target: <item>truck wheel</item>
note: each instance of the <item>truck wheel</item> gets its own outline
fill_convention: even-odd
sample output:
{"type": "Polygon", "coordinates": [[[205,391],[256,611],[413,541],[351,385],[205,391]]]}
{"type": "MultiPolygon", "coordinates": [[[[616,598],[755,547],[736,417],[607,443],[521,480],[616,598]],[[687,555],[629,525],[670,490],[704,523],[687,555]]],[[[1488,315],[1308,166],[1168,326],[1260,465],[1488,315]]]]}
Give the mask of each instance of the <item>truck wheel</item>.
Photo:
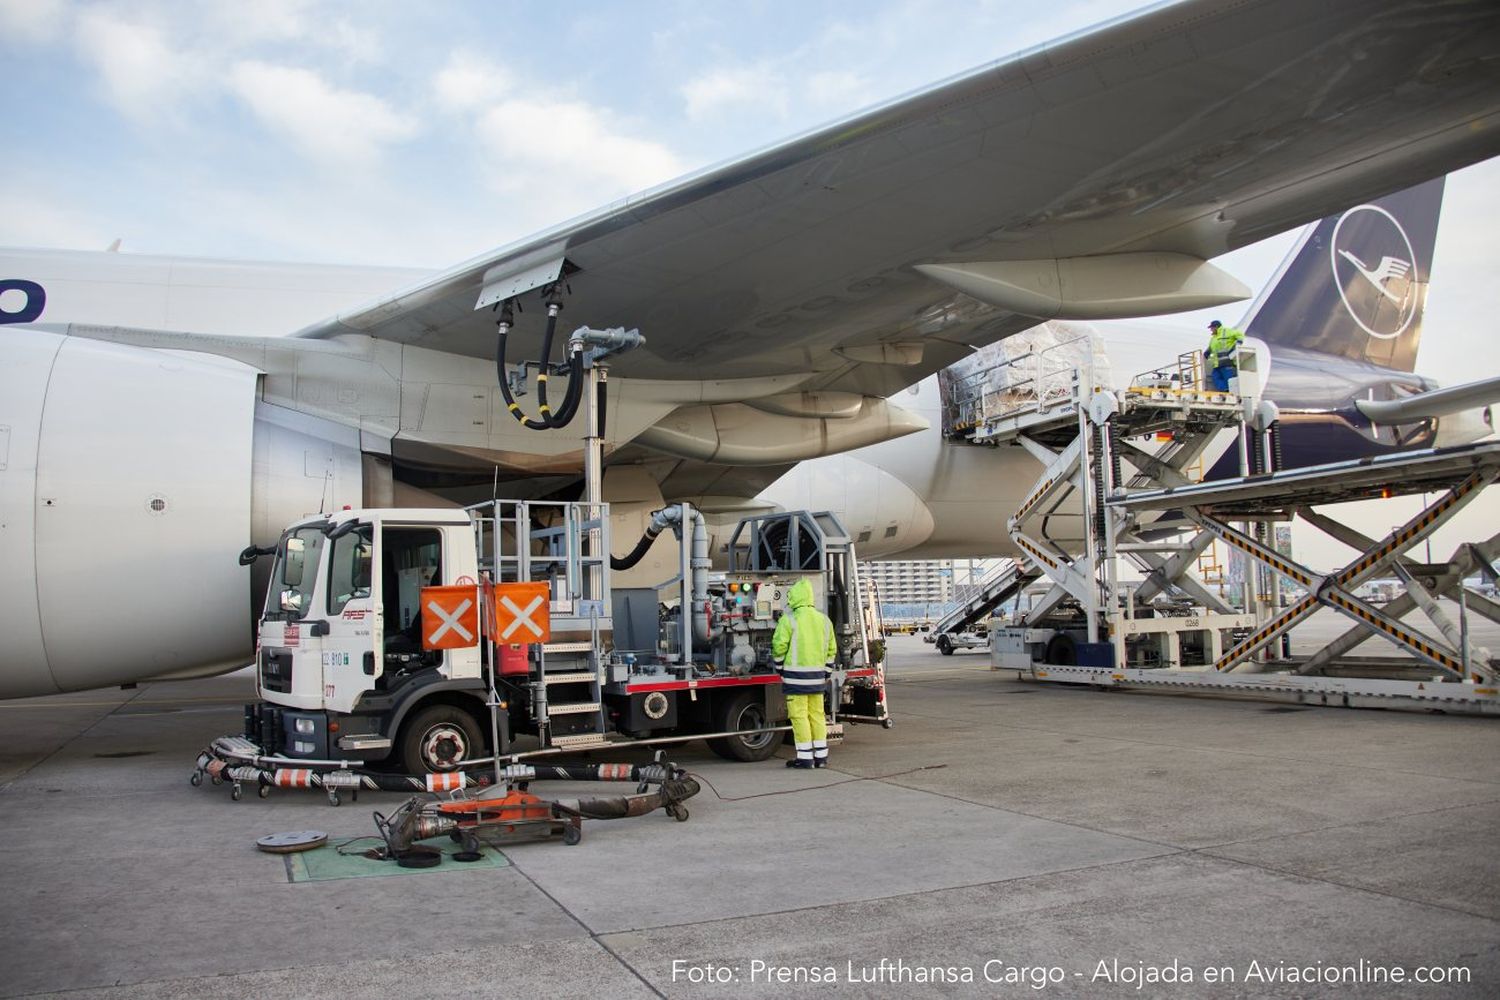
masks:
{"type": "Polygon", "coordinates": [[[1065,633],[1057,633],[1048,642],[1045,650],[1044,659],[1045,663],[1051,665],[1076,665],[1076,644],[1073,638],[1065,633]]]}
{"type": "Polygon", "coordinates": [[[951,637],[945,633],[938,636],[936,640],[936,645],[939,652],[946,656],[950,656],[954,653],[954,648],[951,637]]]}
{"type": "MultiPolygon", "coordinates": [[[[744,692],[722,702],[714,715],[715,731],[753,730],[766,728],[769,722],[763,698],[750,692],[744,692]]],[[[740,736],[717,738],[706,741],[710,750],[724,759],[749,762],[766,760],[774,754],[778,743],[778,734],[774,732],[757,732],[740,736]]]]}
{"type": "Polygon", "coordinates": [[[404,724],[400,744],[400,760],[404,773],[417,774],[457,770],[460,761],[474,757],[483,752],[483,737],[475,720],[467,712],[450,705],[432,705],[418,711],[404,724]]]}

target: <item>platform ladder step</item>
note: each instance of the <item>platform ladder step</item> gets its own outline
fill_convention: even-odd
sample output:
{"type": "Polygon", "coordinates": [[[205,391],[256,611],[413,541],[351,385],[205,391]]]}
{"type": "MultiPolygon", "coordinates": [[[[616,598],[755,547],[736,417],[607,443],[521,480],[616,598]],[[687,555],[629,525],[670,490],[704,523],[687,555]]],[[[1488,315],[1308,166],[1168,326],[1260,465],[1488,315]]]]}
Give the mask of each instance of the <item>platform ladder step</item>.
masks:
{"type": "Polygon", "coordinates": [[[568,672],[549,673],[545,675],[545,683],[549,685],[587,683],[595,681],[598,676],[592,671],[570,671],[568,672]]]}
{"type": "Polygon", "coordinates": [[[599,702],[586,702],[582,703],[549,703],[547,710],[549,716],[589,713],[597,713],[601,706],[599,702]]]}
{"type": "Polygon", "coordinates": [[[576,745],[580,739],[603,741],[607,733],[607,722],[604,710],[602,687],[598,669],[577,669],[593,663],[593,643],[586,641],[549,644],[544,647],[544,665],[547,655],[589,653],[587,657],[567,656],[556,672],[543,669],[539,679],[541,692],[546,692],[545,718],[536,720],[545,733],[544,745],[558,747],[576,745]],[[560,688],[567,689],[566,700],[554,702],[551,692],[560,688]]]}
{"type": "Polygon", "coordinates": [[[566,735],[553,737],[551,741],[552,746],[563,749],[578,750],[609,747],[614,746],[615,742],[610,740],[601,734],[593,733],[582,733],[584,734],[566,735]]]}

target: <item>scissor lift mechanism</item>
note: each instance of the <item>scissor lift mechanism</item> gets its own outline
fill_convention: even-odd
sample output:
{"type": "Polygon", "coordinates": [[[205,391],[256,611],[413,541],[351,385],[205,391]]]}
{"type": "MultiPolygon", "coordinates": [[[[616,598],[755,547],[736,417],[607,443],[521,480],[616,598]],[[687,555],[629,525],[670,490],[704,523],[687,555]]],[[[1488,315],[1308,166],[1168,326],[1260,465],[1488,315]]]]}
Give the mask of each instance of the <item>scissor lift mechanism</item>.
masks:
{"type": "Polygon", "coordinates": [[[1010,629],[991,629],[993,643],[1043,636],[1069,606],[1079,609],[1088,643],[1113,645],[1109,665],[1034,663],[995,651],[995,663],[1041,680],[1160,690],[1240,693],[1308,703],[1500,714],[1496,669],[1488,651],[1468,641],[1468,611],[1500,623],[1500,605],[1463,586],[1463,578],[1476,570],[1496,582],[1492,562],[1500,552],[1500,536],[1461,546],[1447,563],[1425,564],[1403,557],[1500,477],[1500,443],[1398,454],[1305,469],[1263,473],[1274,465],[1275,409],[1258,401],[1254,354],[1245,352],[1238,393],[1209,390],[1190,376],[1139,384],[1120,393],[1094,390],[1087,369],[1074,369],[1070,389],[1042,403],[979,416],[964,431],[973,443],[1019,444],[1045,468],[1007,523],[1010,535],[1026,561],[1053,585],[1010,629]],[[1435,493],[1440,497],[1383,539],[1370,539],[1317,511],[1321,505],[1373,498],[1435,493]],[[1301,518],[1362,554],[1331,573],[1318,573],[1278,552],[1268,541],[1271,524],[1301,518]],[[1217,540],[1255,560],[1241,613],[1195,578],[1197,557],[1217,540]],[[1274,654],[1290,630],[1324,606],[1350,618],[1352,629],[1310,658],[1274,654]],[[1219,435],[1235,434],[1243,471],[1260,473],[1213,483],[1194,483],[1190,471],[1219,435]],[[1402,579],[1408,592],[1383,610],[1355,596],[1359,584],[1389,569],[1402,579]],[[1197,607],[1183,617],[1136,617],[1135,610],[1166,591],[1185,597],[1197,607]],[[1129,665],[1127,642],[1148,633],[1159,635],[1166,649],[1162,666],[1129,665]],[[1351,658],[1349,652],[1372,636],[1385,637],[1408,655],[1402,658],[1351,658]],[[1182,669],[1182,638],[1189,631],[1206,637],[1207,662],[1198,669],[1182,669]],[[1139,584],[1121,585],[1120,559],[1134,563],[1145,576],[1139,584]],[[1306,595],[1281,609],[1281,578],[1306,590],[1306,595]],[[1415,608],[1422,608],[1437,636],[1400,620],[1415,608]],[[1436,602],[1441,596],[1457,599],[1464,612],[1455,624],[1436,602]],[[1142,441],[1171,438],[1154,449],[1142,441]]]}
{"type": "MultiPolygon", "coordinates": [[[[1255,477],[1136,493],[1113,501],[1114,506],[1136,512],[1176,509],[1221,540],[1308,592],[1214,661],[1213,670],[1220,675],[1246,663],[1323,606],[1334,609],[1354,622],[1352,630],[1308,660],[1288,663],[1299,677],[1315,680],[1320,673],[1339,668],[1391,669],[1376,661],[1351,662],[1342,658],[1366,638],[1380,635],[1399,646],[1447,689],[1445,696],[1472,689],[1477,707],[1500,712],[1495,696],[1496,669],[1488,651],[1470,642],[1465,619],[1455,625],[1435,602],[1439,596],[1456,596],[1463,608],[1500,623],[1500,605],[1465,588],[1462,578],[1476,569],[1493,578],[1492,560],[1500,549],[1500,534],[1482,543],[1462,545],[1446,563],[1422,564],[1402,555],[1429,536],[1500,478],[1500,442],[1462,447],[1395,454],[1255,477]],[[1283,555],[1232,525],[1288,520],[1298,516],[1361,553],[1356,559],[1330,573],[1319,573],[1283,555]],[[1438,498],[1381,540],[1372,540],[1314,509],[1320,505],[1397,496],[1436,493],[1438,498]],[[1356,596],[1355,587],[1390,567],[1406,584],[1407,594],[1380,609],[1356,596]],[[1403,615],[1420,606],[1441,637],[1432,636],[1400,620],[1403,615]]],[[[1407,680],[1417,701],[1430,701],[1433,683],[1407,680]]]]}

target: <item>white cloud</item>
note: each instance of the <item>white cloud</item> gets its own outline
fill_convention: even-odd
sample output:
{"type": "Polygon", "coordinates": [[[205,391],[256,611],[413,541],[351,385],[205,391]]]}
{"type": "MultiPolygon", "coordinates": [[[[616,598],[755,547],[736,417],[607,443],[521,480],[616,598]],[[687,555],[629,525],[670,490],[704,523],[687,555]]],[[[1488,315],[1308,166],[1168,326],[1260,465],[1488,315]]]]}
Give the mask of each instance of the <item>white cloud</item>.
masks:
{"type": "Polygon", "coordinates": [[[690,81],[679,89],[685,101],[687,117],[695,121],[705,119],[727,110],[753,108],[763,113],[770,111],[781,117],[785,116],[787,108],[786,84],[778,74],[764,67],[717,68],[690,81]]]}
{"type": "Polygon", "coordinates": [[[60,198],[56,193],[44,191],[45,181],[38,177],[30,177],[10,191],[0,191],[0,244],[11,246],[104,249],[112,239],[123,234],[107,232],[86,212],[71,205],[65,197],[60,198]]]}
{"type": "Polygon", "coordinates": [[[683,174],[685,166],[667,145],[631,134],[631,128],[602,107],[550,87],[533,86],[472,52],[459,50],[432,77],[431,89],[437,106],[462,116],[472,131],[471,148],[490,187],[509,203],[501,227],[518,236],[683,174]]]}
{"type": "Polygon", "coordinates": [[[314,33],[308,17],[310,5],[309,0],[257,0],[253,5],[222,4],[207,5],[201,12],[216,37],[242,45],[262,41],[289,41],[300,40],[314,33]]]}
{"type": "Polygon", "coordinates": [[[337,54],[352,64],[374,62],[381,57],[384,47],[377,31],[368,26],[338,15],[336,6],[318,3],[313,0],[255,0],[254,4],[233,4],[211,5],[204,12],[208,35],[216,47],[232,52],[267,43],[281,44],[292,43],[337,54]]]}
{"type": "Polygon", "coordinates": [[[665,145],[628,135],[615,128],[604,112],[582,101],[562,101],[521,97],[503,101],[479,115],[475,130],[491,160],[491,176],[499,190],[527,192],[529,202],[541,204],[554,221],[568,214],[594,207],[618,197],[670,179],[684,172],[680,161],[665,145]]]}
{"type": "Polygon", "coordinates": [[[67,18],[70,12],[66,0],[0,0],[0,33],[5,39],[33,43],[44,43],[54,41],[61,35],[67,18]]]}
{"type": "Polygon", "coordinates": [[[415,119],[393,109],[386,101],[367,93],[334,87],[312,70],[244,60],[234,66],[229,75],[230,86],[266,127],[287,137],[307,155],[332,166],[367,164],[378,158],[384,146],[411,138],[420,130],[415,119]]]}
{"type": "Polygon", "coordinates": [[[433,89],[439,105],[449,110],[471,110],[495,103],[511,89],[511,79],[505,71],[469,53],[456,52],[434,78],[433,89]]]}
{"type": "Polygon", "coordinates": [[[168,112],[187,87],[192,76],[189,59],[180,51],[173,48],[162,31],[151,24],[123,20],[104,8],[89,8],[79,13],[76,35],[77,43],[85,56],[99,71],[108,101],[133,118],[152,119],[168,112]]]}

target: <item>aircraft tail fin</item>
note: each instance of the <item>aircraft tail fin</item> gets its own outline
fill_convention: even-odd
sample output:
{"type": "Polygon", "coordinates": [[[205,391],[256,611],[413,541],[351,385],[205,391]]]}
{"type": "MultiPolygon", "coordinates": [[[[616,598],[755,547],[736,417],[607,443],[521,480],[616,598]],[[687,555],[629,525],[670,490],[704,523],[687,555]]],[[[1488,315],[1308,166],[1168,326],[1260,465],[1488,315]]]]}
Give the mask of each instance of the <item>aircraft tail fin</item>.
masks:
{"type": "Polygon", "coordinates": [[[1441,177],[1321,220],[1308,227],[1276,277],[1254,303],[1240,328],[1271,345],[1296,348],[1409,372],[1414,371],[1445,180],[1441,177]]]}

